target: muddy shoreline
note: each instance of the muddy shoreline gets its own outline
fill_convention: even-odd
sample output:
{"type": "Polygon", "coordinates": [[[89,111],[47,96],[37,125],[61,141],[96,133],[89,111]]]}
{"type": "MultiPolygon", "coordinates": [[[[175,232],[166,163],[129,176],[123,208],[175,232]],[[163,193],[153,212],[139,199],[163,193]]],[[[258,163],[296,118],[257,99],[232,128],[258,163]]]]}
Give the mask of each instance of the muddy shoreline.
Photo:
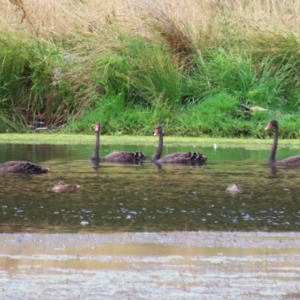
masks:
{"type": "Polygon", "coordinates": [[[0,233],[0,299],[130,299],[218,299],[300,299],[299,283],[300,277],[300,234],[296,232],[217,232],[201,231],[197,232],[135,233],[120,233],[108,234],[86,233],[69,234],[61,233],[0,233]]]}
{"type": "Polygon", "coordinates": [[[81,248],[100,246],[104,244],[153,244],[169,246],[192,247],[219,247],[242,248],[264,248],[279,249],[300,248],[300,233],[296,232],[276,232],[272,233],[268,232],[218,232],[212,231],[184,232],[176,231],[174,232],[168,232],[154,233],[150,232],[136,233],[127,232],[123,233],[102,234],[94,233],[25,233],[4,233],[0,234],[0,247],[10,245],[17,244],[26,246],[34,244],[37,247],[47,247],[56,244],[62,244],[66,247],[81,248]]]}

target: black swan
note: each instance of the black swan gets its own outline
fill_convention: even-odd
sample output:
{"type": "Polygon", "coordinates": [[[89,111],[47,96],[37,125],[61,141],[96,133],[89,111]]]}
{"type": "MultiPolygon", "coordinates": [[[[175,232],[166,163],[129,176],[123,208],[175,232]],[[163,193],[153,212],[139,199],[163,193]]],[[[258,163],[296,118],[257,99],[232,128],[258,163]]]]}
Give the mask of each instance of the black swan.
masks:
{"type": "Polygon", "coordinates": [[[49,169],[42,166],[36,163],[31,162],[27,161],[9,161],[2,164],[0,164],[0,173],[15,173],[34,174],[38,174],[47,173],[49,169]]]}
{"type": "Polygon", "coordinates": [[[100,143],[100,131],[101,127],[98,121],[95,125],[96,139],[94,150],[91,160],[93,161],[91,162],[109,162],[130,163],[139,163],[143,162],[146,158],[146,157],[142,152],[136,151],[131,152],[119,151],[115,151],[103,157],[99,157],[100,143]]]}
{"type": "Polygon", "coordinates": [[[67,184],[66,184],[62,182],[58,182],[57,185],[56,183],[52,189],[52,191],[57,192],[66,192],[71,191],[69,192],[77,190],[80,186],[81,185],[67,184]]]}
{"type": "Polygon", "coordinates": [[[198,152],[182,152],[172,153],[165,156],[161,158],[161,157],[163,150],[163,129],[161,125],[157,125],[159,126],[155,127],[154,135],[159,135],[159,138],[158,147],[155,153],[152,157],[152,162],[159,163],[169,163],[190,164],[203,164],[206,162],[207,158],[202,153],[198,152]]]}
{"type": "Polygon", "coordinates": [[[275,159],[278,141],[279,133],[279,126],[277,121],[275,120],[271,120],[265,128],[265,130],[267,130],[273,128],[275,129],[273,145],[271,151],[271,153],[269,159],[269,164],[272,165],[292,166],[299,166],[300,168],[300,156],[295,156],[289,157],[285,159],[278,161],[275,159]]]}
{"type": "Polygon", "coordinates": [[[237,194],[238,193],[243,193],[243,189],[240,185],[236,183],[234,183],[230,184],[226,189],[226,192],[231,193],[237,194]]]}

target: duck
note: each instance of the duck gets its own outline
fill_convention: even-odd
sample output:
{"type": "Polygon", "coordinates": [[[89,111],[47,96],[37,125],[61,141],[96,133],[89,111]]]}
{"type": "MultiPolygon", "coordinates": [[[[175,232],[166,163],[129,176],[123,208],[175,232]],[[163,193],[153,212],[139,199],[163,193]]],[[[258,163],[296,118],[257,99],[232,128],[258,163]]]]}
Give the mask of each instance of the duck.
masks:
{"type": "Polygon", "coordinates": [[[36,163],[28,161],[9,161],[2,164],[0,164],[0,173],[14,173],[33,174],[38,174],[47,173],[49,170],[49,168],[46,168],[36,163]]]}
{"type": "Polygon", "coordinates": [[[243,193],[243,189],[240,185],[236,183],[233,183],[229,185],[228,186],[226,189],[226,192],[231,193],[237,194],[238,193],[243,193]]]}
{"type": "Polygon", "coordinates": [[[156,151],[152,157],[152,162],[157,163],[167,163],[188,164],[204,164],[207,160],[208,158],[203,155],[202,153],[198,152],[182,152],[172,153],[167,155],[163,157],[161,157],[163,150],[163,129],[162,125],[158,125],[157,127],[156,125],[154,132],[154,136],[158,135],[159,137],[157,150],[156,151]]]}
{"type": "Polygon", "coordinates": [[[273,166],[277,165],[281,166],[300,167],[300,157],[299,155],[286,158],[282,160],[276,161],[276,154],[278,142],[279,134],[279,124],[277,120],[271,120],[265,128],[265,130],[268,130],[274,128],[274,138],[272,147],[268,162],[269,165],[273,166]]]}
{"type": "Polygon", "coordinates": [[[56,183],[52,189],[53,192],[70,192],[75,191],[81,186],[79,185],[72,184],[68,184],[61,182],[57,182],[59,183],[56,183]]]}
{"type": "Polygon", "coordinates": [[[101,126],[99,122],[96,122],[94,128],[96,137],[94,149],[91,159],[92,163],[103,162],[125,163],[141,163],[145,160],[147,156],[145,155],[140,151],[134,151],[130,152],[126,151],[115,151],[103,157],[99,157],[100,145],[100,134],[101,126]]]}

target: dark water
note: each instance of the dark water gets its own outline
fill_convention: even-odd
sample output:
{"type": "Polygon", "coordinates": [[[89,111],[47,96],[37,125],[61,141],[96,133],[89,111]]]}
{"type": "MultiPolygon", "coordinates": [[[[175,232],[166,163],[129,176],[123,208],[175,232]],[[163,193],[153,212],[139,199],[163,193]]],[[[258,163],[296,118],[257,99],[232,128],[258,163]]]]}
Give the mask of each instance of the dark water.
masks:
{"type": "MultiPolygon", "coordinates": [[[[71,232],[85,231],[104,232],[126,231],[227,230],[299,231],[300,221],[300,169],[283,169],[271,170],[266,164],[269,150],[256,151],[239,148],[219,148],[215,151],[211,148],[196,148],[210,158],[206,166],[200,167],[165,165],[160,169],[151,163],[139,165],[104,164],[97,170],[93,169],[91,163],[86,160],[91,156],[92,146],[72,145],[1,145],[0,146],[1,155],[1,163],[10,160],[29,160],[39,162],[52,170],[46,175],[22,175],[0,174],[0,232],[30,231],[71,232]],[[50,190],[57,181],[79,184],[81,188],[77,192],[56,194],[50,190]],[[244,190],[244,194],[232,195],[225,193],[227,185],[234,182],[240,183],[244,190]]],[[[102,145],[102,155],[115,150],[137,150],[135,146],[122,147],[102,145]]],[[[279,149],[278,158],[298,154],[297,150],[279,149]]],[[[188,151],[192,147],[169,147],[165,149],[165,154],[178,151],[188,151]]],[[[150,157],[154,151],[154,147],[137,147],[150,157]]]]}

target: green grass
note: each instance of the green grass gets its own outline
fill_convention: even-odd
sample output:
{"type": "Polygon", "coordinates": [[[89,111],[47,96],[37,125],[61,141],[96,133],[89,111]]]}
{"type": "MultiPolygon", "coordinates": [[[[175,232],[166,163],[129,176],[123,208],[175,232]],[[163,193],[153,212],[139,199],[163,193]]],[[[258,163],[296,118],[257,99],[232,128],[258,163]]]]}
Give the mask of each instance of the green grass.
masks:
{"type": "Polygon", "coordinates": [[[167,134],[186,136],[243,137],[253,137],[260,138],[264,135],[258,130],[259,124],[266,124],[270,120],[277,117],[282,127],[281,135],[285,138],[296,138],[300,136],[297,128],[298,118],[298,78],[291,78],[295,72],[296,61],[292,67],[290,58],[284,62],[279,60],[279,55],[262,57],[262,61],[258,64],[257,60],[262,53],[243,49],[233,48],[230,44],[228,48],[220,47],[207,50],[202,57],[192,55],[188,55],[190,64],[182,67],[178,55],[173,53],[167,45],[146,41],[141,38],[127,39],[121,38],[122,47],[97,55],[94,71],[92,75],[94,81],[103,89],[101,93],[93,93],[94,105],[79,117],[70,118],[66,132],[89,132],[92,124],[97,121],[101,122],[104,134],[119,135],[146,135],[152,132],[154,126],[159,123],[163,124],[167,134]],[[248,113],[241,105],[266,107],[267,112],[248,113]]]}
{"type": "MultiPolygon", "coordinates": [[[[282,138],[300,138],[298,115],[300,111],[300,40],[297,34],[287,26],[284,30],[274,25],[273,29],[266,26],[254,31],[236,10],[235,19],[231,18],[231,9],[216,3],[215,8],[207,7],[207,24],[200,29],[196,26],[187,26],[189,20],[178,20],[158,5],[142,5],[139,11],[145,18],[144,29],[126,30],[118,23],[115,12],[100,26],[93,22],[79,30],[76,26],[70,31],[60,35],[52,32],[41,37],[34,25],[33,15],[28,19],[31,34],[0,27],[0,42],[1,46],[0,61],[0,132],[25,132],[28,124],[33,123],[42,116],[51,129],[64,124],[61,131],[67,133],[91,133],[95,121],[101,121],[103,134],[118,136],[123,135],[149,135],[158,123],[163,124],[166,134],[179,136],[228,137],[245,137],[262,138],[266,135],[259,129],[274,117],[280,121],[282,138]],[[244,106],[259,106],[266,108],[266,112],[252,113],[246,112],[244,106]]],[[[258,2],[252,9],[261,9],[258,2]]],[[[244,2],[242,9],[251,4],[244,2]]],[[[282,7],[274,3],[279,12],[282,7]]],[[[88,4],[81,3],[82,10],[88,4]]],[[[77,15],[75,24],[81,20],[77,15]]],[[[26,6],[25,11],[31,8],[26,6]]]]}
{"type": "MultiPolygon", "coordinates": [[[[77,144],[90,144],[92,149],[95,139],[95,135],[77,134],[43,133],[28,133],[26,134],[0,134],[0,143],[7,144],[7,143],[22,144],[70,144],[68,145],[77,144]]],[[[244,139],[235,138],[229,139],[225,138],[207,138],[183,137],[165,136],[164,141],[165,145],[174,145],[172,146],[180,145],[193,146],[201,145],[201,147],[213,147],[213,143],[217,143],[218,147],[221,148],[233,147],[251,149],[270,149],[272,142],[272,136],[264,139],[252,139],[242,138],[244,139]]],[[[109,144],[126,145],[157,145],[157,137],[152,136],[109,136],[105,135],[101,137],[101,144],[111,145],[109,144]]],[[[299,141],[292,139],[279,140],[279,147],[299,148],[299,141]]],[[[262,127],[261,131],[265,131],[262,127]]]]}
{"type": "Polygon", "coordinates": [[[20,36],[15,36],[0,32],[0,42],[1,46],[0,61],[1,66],[0,79],[0,131],[13,130],[20,131],[24,130],[26,123],[30,124],[35,121],[37,115],[44,115],[48,123],[53,126],[58,125],[65,121],[70,115],[75,115],[89,107],[90,102],[76,101],[73,83],[71,85],[68,70],[68,65],[64,55],[64,51],[60,46],[55,44],[51,41],[20,36]]]}

